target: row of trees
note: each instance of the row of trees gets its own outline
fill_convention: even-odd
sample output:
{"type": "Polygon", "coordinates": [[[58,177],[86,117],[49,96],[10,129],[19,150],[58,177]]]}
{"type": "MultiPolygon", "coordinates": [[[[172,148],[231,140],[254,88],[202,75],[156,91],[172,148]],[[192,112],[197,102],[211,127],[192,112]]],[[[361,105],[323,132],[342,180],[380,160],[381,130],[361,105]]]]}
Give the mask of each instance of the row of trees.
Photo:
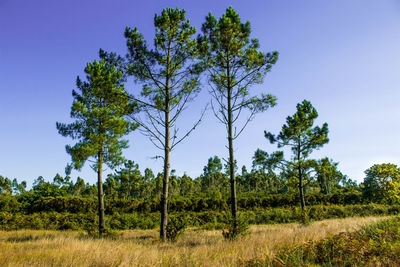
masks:
{"type": "MultiPolygon", "coordinates": [[[[206,17],[199,34],[195,38],[196,30],[185,16],[185,10],[167,8],[154,18],[155,34],[153,47],[149,45],[137,28],[126,28],[125,35],[128,53],[125,57],[100,50],[100,61],[89,62],[85,68],[86,82],[77,77],[77,91],[73,90],[73,103],[70,116],[76,120],[69,124],[57,123],[58,132],[77,141],[74,145],[65,147],[73,163],[68,168],[81,169],[87,160],[92,162],[92,168],[97,171],[98,178],[97,189],[99,212],[99,235],[105,233],[104,204],[104,192],[111,196],[131,198],[146,193],[160,192],[160,210],[161,214],[160,237],[165,242],[167,235],[168,213],[168,198],[170,194],[183,194],[209,190],[225,194],[229,185],[232,220],[230,236],[235,237],[238,233],[237,188],[251,190],[275,193],[297,187],[303,211],[305,206],[304,191],[317,185],[322,192],[328,193],[339,183],[345,184],[345,179],[336,168],[337,164],[326,158],[319,161],[308,159],[311,153],[328,142],[328,127],[325,122],[321,127],[313,125],[318,113],[311,103],[305,100],[297,105],[297,112],[288,118],[277,136],[265,131],[265,137],[279,148],[289,147],[294,155],[288,159],[281,150],[270,154],[260,150],[256,151],[253,170],[249,173],[243,169],[240,177],[236,175],[236,163],[234,155],[234,141],[242,132],[256,114],[276,105],[276,98],[268,93],[252,97],[249,92],[252,85],[261,83],[279,57],[276,51],[265,53],[259,50],[258,40],[250,38],[250,22],[242,23],[236,11],[230,7],[218,20],[211,13],[206,17]],[[171,151],[192,133],[200,123],[205,111],[200,112],[199,118],[181,134],[178,121],[186,106],[195,99],[201,89],[200,78],[205,77],[212,100],[211,107],[215,116],[226,128],[229,151],[225,174],[221,172],[220,163],[216,157],[209,161],[209,168],[200,179],[193,180],[186,176],[176,177],[170,166],[171,151]],[[122,150],[128,147],[128,141],[122,138],[138,128],[163,153],[157,157],[163,158],[163,172],[156,176],[149,170],[142,176],[133,162],[124,160],[122,150]],[[125,162],[125,167],[107,179],[103,187],[103,164],[113,169],[125,162]],[[128,93],[123,86],[130,76],[143,88],[138,92],[128,93]],[[242,115],[248,115],[243,120],[242,115]]],[[[66,188],[72,188],[71,184],[66,183],[66,188]]],[[[79,187],[74,183],[73,188],[79,187]]]]}
{"type": "Polygon", "coordinates": [[[164,161],[161,203],[161,215],[160,238],[166,240],[170,170],[170,152],[195,129],[201,120],[203,112],[193,126],[180,136],[177,121],[186,105],[195,98],[200,89],[200,75],[206,72],[213,100],[212,108],[217,118],[226,126],[229,152],[228,160],[232,203],[233,235],[237,233],[237,211],[235,166],[233,143],[256,113],[275,105],[275,99],[272,95],[249,96],[249,87],[256,83],[261,83],[265,75],[277,60],[278,52],[266,53],[259,51],[258,39],[250,39],[250,22],[242,23],[236,11],[230,6],[218,21],[210,12],[202,26],[202,33],[195,38],[196,30],[185,17],[185,10],[165,8],[160,15],[156,15],[154,20],[155,32],[154,45],[150,47],[136,28],[125,28],[128,51],[127,57],[123,57],[100,50],[101,61],[88,64],[86,68],[87,82],[81,82],[78,76],[77,87],[81,92],[73,91],[74,102],[70,114],[76,121],[70,124],[56,123],[60,134],[79,140],[74,146],[67,146],[67,151],[71,156],[74,168],[79,169],[90,158],[94,158],[93,168],[98,172],[99,224],[100,236],[104,231],[104,213],[102,185],[102,167],[103,163],[113,167],[121,163],[121,150],[127,147],[127,142],[120,139],[139,126],[141,131],[148,136],[154,145],[163,151],[162,157],[164,161]],[[132,77],[143,86],[141,92],[128,95],[124,89],[123,84],[127,77],[132,77]],[[236,124],[243,109],[248,109],[250,113],[244,125],[238,128],[236,124]]]}
{"type": "MultiPolygon", "coordinates": [[[[364,199],[374,202],[391,204],[400,203],[399,185],[400,181],[400,168],[393,164],[376,164],[365,171],[366,175],[363,182],[359,185],[340,172],[337,168],[337,164],[326,158],[316,161],[317,165],[313,176],[308,176],[309,182],[303,187],[307,193],[317,192],[326,195],[343,192],[362,191],[364,199]]],[[[126,200],[137,199],[161,199],[162,185],[163,174],[159,173],[155,175],[150,168],[141,173],[138,165],[131,161],[126,161],[124,166],[113,174],[109,174],[103,186],[105,198],[110,199],[122,199],[126,200]]],[[[174,170],[171,171],[169,184],[170,190],[170,195],[175,197],[182,196],[186,197],[195,196],[202,197],[229,198],[229,166],[223,165],[221,160],[216,156],[210,157],[200,176],[193,179],[185,174],[177,177],[174,170]]],[[[47,197],[76,196],[76,197],[97,198],[97,185],[87,183],[79,176],[74,183],[69,175],[63,176],[56,174],[52,182],[47,181],[41,176],[35,180],[31,189],[27,190],[25,181],[19,182],[15,179],[0,176],[0,196],[32,194],[34,198],[47,197]]],[[[249,172],[244,166],[236,174],[238,185],[238,193],[244,195],[248,194],[271,195],[288,195],[298,192],[297,177],[293,176],[284,176],[290,172],[274,173],[265,168],[265,164],[260,164],[257,157],[261,150],[257,150],[253,159],[253,167],[249,172]]]]}
{"type": "MultiPolygon", "coordinates": [[[[26,183],[0,176],[0,211],[21,211],[32,213],[40,211],[53,210],[60,212],[92,210],[97,200],[97,186],[86,183],[79,176],[74,183],[70,177],[57,174],[50,183],[42,177],[38,177],[30,190],[26,190],[26,183]]],[[[365,171],[366,175],[364,182],[358,185],[344,176],[336,176],[336,180],[330,180],[330,194],[325,191],[326,185],[320,181],[321,172],[317,174],[312,182],[305,187],[305,200],[308,205],[314,205],[322,203],[341,204],[358,204],[371,202],[385,204],[400,204],[399,196],[400,168],[393,164],[376,164],[365,171]]],[[[230,202],[229,193],[229,180],[218,157],[212,157],[204,168],[203,174],[193,180],[186,175],[176,176],[172,170],[169,187],[172,200],[170,208],[172,211],[183,210],[197,211],[207,209],[225,209],[230,202]]],[[[109,175],[103,187],[107,205],[106,209],[109,214],[118,211],[154,212],[161,198],[163,173],[154,175],[150,169],[146,169],[142,174],[133,162],[128,162],[126,166],[116,173],[109,175]]],[[[281,175],[271,176],[260,169],[253,168],[250,172],[243,168],[237,175],[239,200],[241,209],[261,207],[288,207],[299,201],[299,197],[295,197],[298,188],[290,178],[281,180],[281,175]]]]}

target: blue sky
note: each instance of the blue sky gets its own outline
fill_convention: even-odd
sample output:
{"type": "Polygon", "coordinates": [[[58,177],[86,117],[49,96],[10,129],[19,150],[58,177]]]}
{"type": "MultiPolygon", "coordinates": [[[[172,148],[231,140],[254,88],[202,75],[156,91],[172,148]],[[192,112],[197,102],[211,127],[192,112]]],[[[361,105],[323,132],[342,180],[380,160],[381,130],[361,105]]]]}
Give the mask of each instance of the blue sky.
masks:
{"type": "MultiPolygon", "coordinates": [[[[103,1],[0,0],[0,175],[26,180],[30,183],[40,175],[50,180],[58,173],[63,174],[65,165],[70,159],[64,148],[66,144],[72,144],[72,140],[58,135],[55,125],[56,121],[71,122],[69,115],[76,76],[82,74],[86,63],[97,58],[99,48],[125,55],[126,49],[123,33],[126,26],[137,27],[150,44],[154,35],[153,17],[165,7],[185,8],[192,25],[200,29],[206,15],[211,12],[218,18],[229,5],[235,8],[243,21],[250,20],[253,38],[258,38],[263,51],[277,50],[280,54],[278,61],[263,83],[250,89],[255,93],[273,93],[278,99],[278,106],[264,113],[258,115],[235,142],[235,151],[238,164],[250,167],[254,151],[258,148],[271,152],[277,149],[268,143],[262,134],[264,130],[278,133],[287,116],[294,113],[296,104],[305,99],[310,100],[319,112],[317,124],[328,123],[330,142],[311,156],[317,158],[328,156],[339,163],[339,169],[353,179],[362,181],[365,169],[376,163],[389,162],[400,165],[400,142],[398,136],[400,129],[400,109],[398,102],[400,95],[400,1],[347,0],[327,1],[316,0],[294,1],[284,0],[236,1],[131,1],[127,0],[103,1]]],[[[199,175],[208,158],[214,155],[227,158],[225,129],[213,116],[212,112],[208,112],[204,121],[196,131],[173,151],[171,165],[180,174],[186,173],[193,177],[199,175]]],[[[162,170],[162,161],[151,159],[160,152],[145,138],[136,132],[129,136],[130,148],[125,151],[126,157],[139,163],[141,170],[149,166],[156,172],[162,170]]],[[[179,124],[183,128],[188,127],[208,100],[207,83],[203,79],[203,91],[186,111],[179,124]]],[[[81,172],[74,171],[72,177],[80,176],[90,183],[96,182],[96,174],[86,165],[81,172]]],[[[130,82],[126,87],[130,93],[139,92],[140,86],[130,82]]]]}

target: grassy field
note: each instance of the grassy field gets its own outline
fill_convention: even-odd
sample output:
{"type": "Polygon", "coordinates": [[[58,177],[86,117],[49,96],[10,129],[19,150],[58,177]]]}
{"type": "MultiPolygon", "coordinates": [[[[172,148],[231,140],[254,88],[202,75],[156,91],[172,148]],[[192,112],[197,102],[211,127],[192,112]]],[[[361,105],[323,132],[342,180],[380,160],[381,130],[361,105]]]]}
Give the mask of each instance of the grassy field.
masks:
{"type": "Polygon", "coordinates": [[[259,225],[250,227],[250,234],[234,241],[224,241],[220,231],[209,231],[194,229],[189,229],[177,243],[159,243],[157,230],[145,230],[123,231],[121,236],[111,239],[95,239],[85,236],[84,233],[69,231],[43,231],[25,230],[0,232],[0,266],[242,266],[254,259],[264,259],[266,263],[272,260],[278,248],[285,245],[313,240],[319,240],[329,235],[347,231],[354,231],[367,224],[383,219],[385,217],[364,217],[326,220],[313,223],[307,226],[297,224],[259,225]]]}

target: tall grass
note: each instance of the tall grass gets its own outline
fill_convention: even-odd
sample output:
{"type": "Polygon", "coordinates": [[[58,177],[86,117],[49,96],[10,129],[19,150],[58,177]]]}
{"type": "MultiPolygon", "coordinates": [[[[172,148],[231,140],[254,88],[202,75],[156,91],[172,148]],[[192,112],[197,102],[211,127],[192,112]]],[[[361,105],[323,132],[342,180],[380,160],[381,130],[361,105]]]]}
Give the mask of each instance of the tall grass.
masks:
{"type": "MultiPolygon", "coordinates": [[[[353,232],[343,232],[339,234],[329,236],[321,240],[315,241],[310,241],[300,244],[292,244],[283,246],[275,256],[273,262],[273,266],[400,266],[400,217],[395,217],[365,226],[360,230],[353,232]]],[[[246,263],[253,266],[264,266],[272,262],[254,259],[246,263]]]]}
{"type": "Polygon", "coordinates": [[[223,239],[220,229],[208,231],[195,228],[191,228],[175,243],[161,243],[158,238],[158,230],[143,230],[123,231],[121,236],[107,239],[98,239],[90,237],[81,232],[73,231],[62,231],[24,230],[4,232],[0,231],[0,266],[240,266],[245,265],[255,259],[262,259],[264,263],[269,264],[278,250],[282,245],[300,244],[310,240],[320,240],[330,235],[345,231],[354,231],[365,225],[382,219],[382,217],[366,217],[360,218],[335,219],[316,222],[306,226],[298,224],[270,225],[258,225],[250,227],[250,234],[237,240],[229,241],[223,239]]]}

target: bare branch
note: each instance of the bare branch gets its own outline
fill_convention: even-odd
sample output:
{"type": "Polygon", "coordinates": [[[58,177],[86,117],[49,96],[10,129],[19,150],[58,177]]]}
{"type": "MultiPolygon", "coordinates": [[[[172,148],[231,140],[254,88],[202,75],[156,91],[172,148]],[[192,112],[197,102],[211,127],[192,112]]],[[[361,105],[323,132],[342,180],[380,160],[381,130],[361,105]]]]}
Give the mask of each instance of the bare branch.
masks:
{"type": "MultiPolygon", "coordinates": [[[[238,111],[237,114],[232,120],[232,124],[234,124],[236,122],[240,115],[243,109],[239,109],[239,113],[238,111]]],[[[235,111],[232,111],[233,114],[235,111]]]]}
{"type": "Polygon", "coordinates": [[[188,137],[193,130],[195,130],[195,128],[199,125],[202,120],[208,105],[207,105],[205,109],[202,112],[199,119],[193,126],[183,137],[173,144],[172,143],[171,150],[172,150],[175,146],[181,142],[187,137],[188,137]]]}
{"type": "MultiPolygon", "coordinates": [[[[159,136],[160,136],[164,138],[165,138],[165,136],[158,128],[154,123],[153,117],[148,110],[145,110],[146,113],[148,117],[151,124],[159,136]]],[[[159,123],[156,119],[156,122],[162,126],[164,125],[160,122],[159,123]]]]}
{"type": "Polygon", "coordinates": [[[164,150],[164,147],[163,146],[159,146],[155,141],[155,139],[149,136],[148,135],[149,139],[155,147],[161,150],[164,150]]]}
{"type": "Polygon", "coordinates": [[[180,129],[177,129],[174,125],[174,133],[172,138],[172,142],[170,143],[174,144],[174,143],[177,138],[177,134],[179,130],[180,129]]]}
{"type": "MultiPolygon", "coordinates": [[[[164,143],[158,135],[148,126],[144,123],[142,123],[137,120],[140,124],[139,131],[146,136],[149,137],[150,140],[157,148],[162,149],[163,149],[162,147],[164,147],[164,143]],[[155,144],[154,140],[157,140],[161,145],[161,147],[157,145],[155,144]]],[[[156,128],[155,130],[157,130],[156,128]]]]}
{"type": "Polygon", "coordinates": [[[149,158],[151,159],[155,159],[156,160],[160,158],[162,158],[164,161],[164,156],[158,155],[154,156],[149,158]]]}
{"type": "Polygon", "coordinates": [[[255,114],[255,112],[252,112],[248,117],[245,124],[244,125],[241,129],[237,135],[236,133],[233,137],[234,140],[241,134],[247,125],[253,118],[255,114]]]}
{"type": "Polygon", "coordinates": [[[176,113],[175,114],[170,121],[171,125],[173,125],[179,116],[181,112],[185,109],[185,106],[189,99],[190,99],[190,95],[193,93],[191,91],[190,93],[185,95],[185,97],[177,109],[176,113]]]}
{"type": "MultiPolygon", "coordinates": [[[[221,102],[223,101],[222,97],[218,97],[217,89],[216,89],[211,86],[211,90],[209,91],[212,95],[213,97],[217,102],[221,108],[222,109],[227,111],[227,109],[223,103],[221,102]]],[[[224,94],[218,94],[221,96],[224,94]]]]}
{"type": "Polygon", "coordinates": [[[211,101],[211,104],[212,110],[215,116],[221,123],[226,124],[226,123],[227,122],[222,119],[220,117],[216,111],[214,107],[213,101],[211,101]]]}

